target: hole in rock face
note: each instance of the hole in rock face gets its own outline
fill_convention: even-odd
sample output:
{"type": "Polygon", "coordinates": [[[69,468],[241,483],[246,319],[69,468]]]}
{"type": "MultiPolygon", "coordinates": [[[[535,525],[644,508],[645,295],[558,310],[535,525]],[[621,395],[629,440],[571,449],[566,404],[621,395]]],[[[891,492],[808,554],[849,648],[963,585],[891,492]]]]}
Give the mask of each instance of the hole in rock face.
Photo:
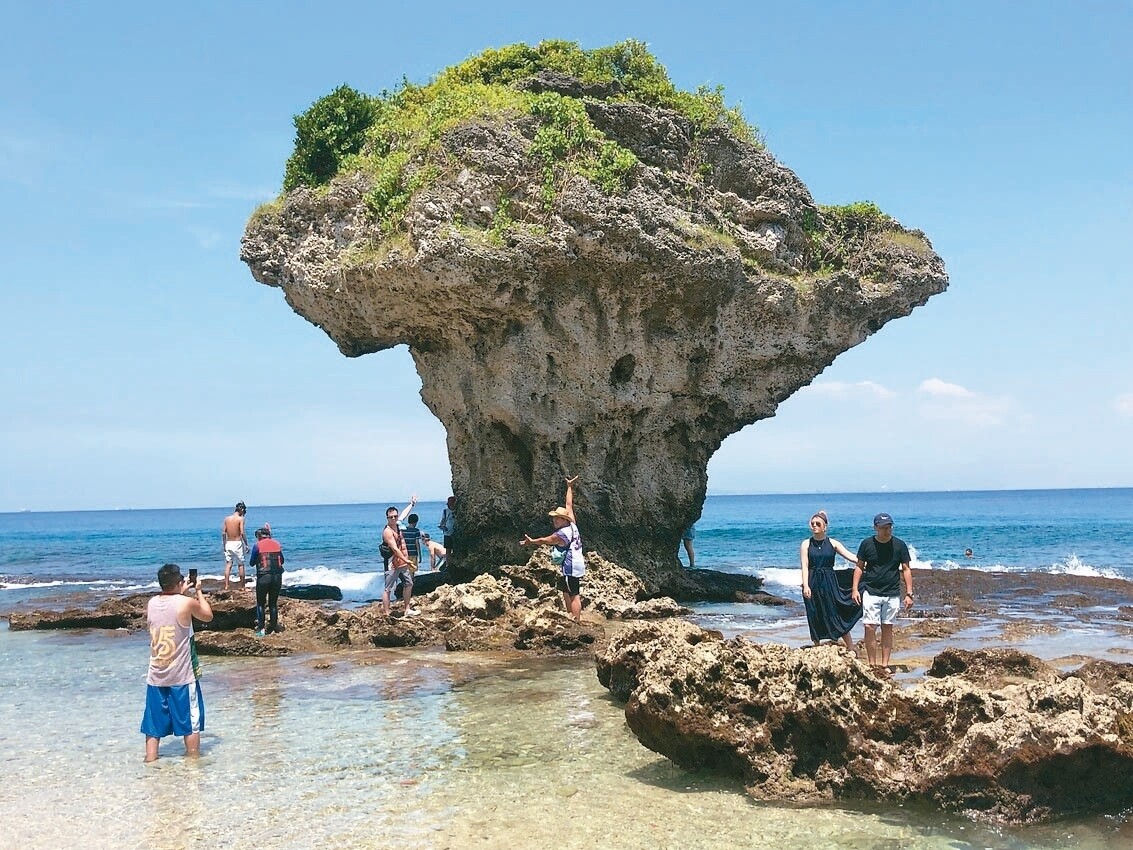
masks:
{"type": "Polygon", "coordinates": [[[636,366],[636,360],[632,354],[626,354],[617,360],[612,369],[610,376],[610,382],[611,386],[615,386],[627,383],[632,379],[636,366]]]}

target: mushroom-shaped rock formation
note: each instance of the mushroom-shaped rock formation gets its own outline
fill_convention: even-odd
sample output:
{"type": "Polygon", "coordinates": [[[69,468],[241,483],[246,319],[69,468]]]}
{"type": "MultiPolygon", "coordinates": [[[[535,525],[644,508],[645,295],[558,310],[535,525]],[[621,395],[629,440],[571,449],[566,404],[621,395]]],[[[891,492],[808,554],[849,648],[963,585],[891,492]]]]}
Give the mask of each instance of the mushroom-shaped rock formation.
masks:
{"type": "Polygon", "coordinates": [[[580,475],[576,507],[586,545],[633,569],[653,592],[675,584],[679,533],[698,517],[706,492],[707,462],[725,437],[774,413],[779,403],[812,380],[839,354],[947,287],[943,264],[922,232],[904,228],[871,204],[818,207],[801,181],[765,151],[756,134],[716,91],[680,92],[640,43],[631,41],[590,52],[561,41],[494,49],[443,72],[431,83],[371,98],[343,86],[296,118],[297,140],[281,198],[257,210],[247,225],[240,254],[259,282],[280,287],[292,308],[325,331],[349,357],[407,344],[422,382],[422,399],[444,425],[460,517],[457,548],[461,566],[479,572],[513,559],[521,532],[546,526],[546,512],[562,496],[564,475],[580,475]]]}

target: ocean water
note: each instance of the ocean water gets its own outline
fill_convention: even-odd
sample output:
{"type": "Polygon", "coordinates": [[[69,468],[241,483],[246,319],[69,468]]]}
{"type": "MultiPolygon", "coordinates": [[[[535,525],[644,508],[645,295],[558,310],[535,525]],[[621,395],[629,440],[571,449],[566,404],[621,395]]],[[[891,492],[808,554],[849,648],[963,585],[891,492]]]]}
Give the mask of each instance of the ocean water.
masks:
{"type": "MultiPolygon", "coordinates": [[[[883,510],[895,518],[895,533],[909,544],[917,567],[944,569],[960,567],[1002,571],[1037,571],[1133,578],[1133,489],[1056,490],[727,496],[709,496],[698,524],[695,544],[698,567],[763,576],[770,591],[792,592],[798,583],[798,547],[813,512],[824,508],[830,517],[830,534],[853,550],[871,531],[872,516],[883,510]]],[[[41,513],[0,513],[0,613],[19,603],[90,590],[93,597],[115,590],[153,589],[157,567],[168,561],[199,570],[202,577],[223,577],[219,527],[229,508],[208,508],[41,513]]],[[[381,564],[376,551],[386,505],[250,506],[246,521],[249,531],[269,521],[287,556],[286,584],[330,583],[342,587],[346,600],[369,600],[381,594],[381,564]]],[[[442,502],[422,502],[417,505],[421,529],[438,536],[442,502]]]]}
{"type": "MultiPolygon", "coordinates": [[[[732,777],[682,771],[639,745],[587,660],[515,660],[434,650],[384,650],[275,659],[206,658],[203,683],[208,717],[199,762],[183,759],[180,739],[164,739],[160,761],[144,767],[140,723],[148,645],[144,635],[121,632],[29,633],[0,629],[0,850],[7,848],[393,848],[842,848],[1112,850],[1133,847],[1133,810],[1033,827],[993,829],[929,809],[891,805],[786,806],[753,802],[732,777]]],[[[1109,490],[709,497],[695,539],[699,566],[764,575],[770,591],[797,598],[797,552],[811,514],[821,507],[831,515],[831,534],[854,549],[877,511],[891,512],[919,567],[1058,572],[1133,578],[1133,490],[1109,490]]],[[[226,509],[0,514],[0,617],[6,611],[152,587],[156,567],[168,560],[220,577],[219,526],[226,509]]],[[[338,583],[351,600],[372,598],[380,566],[374,552],[385,505],[250,507],[248,528],[270,521],[288,556],[288,583],[338,583]]],[[[806,643],[802,606],[699,605],[693,619],[772,640],[806,643]]],[[[1047,657],[1099,645],[1095,632],[1075,637],[1069,620],[1027,649],[1047,657]]],[[[434,532],[441,503],[419,505],[423,528],[434,532]]],[[[1104,645],[1133,651],[1133,639],[1106,637],[1104,645]]]]}

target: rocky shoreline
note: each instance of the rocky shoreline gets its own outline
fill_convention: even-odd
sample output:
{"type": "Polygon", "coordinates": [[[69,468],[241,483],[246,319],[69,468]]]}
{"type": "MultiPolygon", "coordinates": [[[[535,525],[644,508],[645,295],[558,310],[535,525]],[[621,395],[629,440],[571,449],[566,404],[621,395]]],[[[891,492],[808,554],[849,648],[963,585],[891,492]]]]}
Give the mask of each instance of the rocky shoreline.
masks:
{"type": "MultiPolygon", "coordinates": [[[[974,570],[914,571],[918,607],[901,619],[892,670],[873,669],[841,648],[790,646],[701,628],[686,619],[691,611],[670,597],[652,598],[636,575],[594,554],[582,589],[587,604],[580,624],[565,615],[555,585],[558,569],[541,549],[524,565],[504,565],[465,584],[444,584],[413,598],[420,617],[384,616],[378,603],[354,608],[323,600],[280,599],[282,633],[256,639],[252,632],[254,595],[243,591],[208,591],[216,617],[197,631],[202,655],[275,656],[394,647],[431,647],[496,655],[594,655],[600,682],[624,705],[628,726],[644,745],[688,769],[712,768],[737,775],[755,799],[802,802],[841,800],[918,801],[993,823],[1035,822],[1070,814],[1119,812],[1133,803],[1133,665],[1118,662],[1133,655],[1133,584],[1117,579],[1036,573],[991,573],[974,570]],[[1016,648],[1045,638],[1064,651],[1048,652],[1046,660],[1016,648]],[[1092,632],[1089,647],[1061,637],[1068,623],[1092,632]]],[[[11,613],[9,629],[142,629],[149,593],[106,601],[95,608],[11,613]]],[[[758,578],[693,571],[687,573],[693,598],[773,604],[802,610],[798,603],[762,592],[758,578]]]]}
{"type": "MultiPolygon", "coordinates": [[[[405,619],[396,606],[392,616],[384,616],[379,602],[352,609],[310,596],[333,597],[335,588],[311,589],[304,599],[282,597],[279,617],[286,630],[260,639],[253,635],[255,595],[248,591],[220,589],[219,583],[206,581],[204,586],[214,612],[213,622],[197,625],[197,647],[202,654],[246,656],[277,656],[305,652],[378,647],[443,646],[450,651],[533,652],[544,655],[590,652],[613,633],[619,621],[687,615],[688,609],[668,597],[650,597],[643,583],[634,574],[592,553],[588,557],[590,568],[582,586],[586,605],[582,623],[575,623],[563,612],[556,587],[558,572],[546,550],[538,550],[524,565],[505,565],[463,584],[441,584],[436,573],[422,576],[412,602],[421,616],[405,619]]],[[[10,630],[118,629],[137,630],[145,628],[145,607],[152,593],[110,599],[94,607],[10,613],[10,630]]],[[[690,600],[734,601],[778,605],[788,601],[761,591],[761,578],[706,571],[691,571],[685,585],[690,600]]]]}

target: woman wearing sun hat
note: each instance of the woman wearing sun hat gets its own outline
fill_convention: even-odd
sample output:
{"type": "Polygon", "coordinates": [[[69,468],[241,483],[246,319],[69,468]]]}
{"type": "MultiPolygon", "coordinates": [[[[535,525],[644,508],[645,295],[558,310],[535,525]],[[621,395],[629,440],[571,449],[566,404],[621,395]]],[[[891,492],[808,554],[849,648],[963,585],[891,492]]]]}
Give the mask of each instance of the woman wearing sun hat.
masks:
{"type": "Polygon", "coordinates": [[[573,507],[573,483],[577,480],[577,476],[566,479],[565,506],[556,508],[548,513],[556,530],[550,535],[534,539],[525,534],[520,546],[550,545],[555,548],[562,558],[561,566],[562,572],[559,585],[566,609],[576,622],[580,622],[582,605],[580,581],[585,572],[585,562],[582,549],[582,541],[576,523],[573,507]]]}

